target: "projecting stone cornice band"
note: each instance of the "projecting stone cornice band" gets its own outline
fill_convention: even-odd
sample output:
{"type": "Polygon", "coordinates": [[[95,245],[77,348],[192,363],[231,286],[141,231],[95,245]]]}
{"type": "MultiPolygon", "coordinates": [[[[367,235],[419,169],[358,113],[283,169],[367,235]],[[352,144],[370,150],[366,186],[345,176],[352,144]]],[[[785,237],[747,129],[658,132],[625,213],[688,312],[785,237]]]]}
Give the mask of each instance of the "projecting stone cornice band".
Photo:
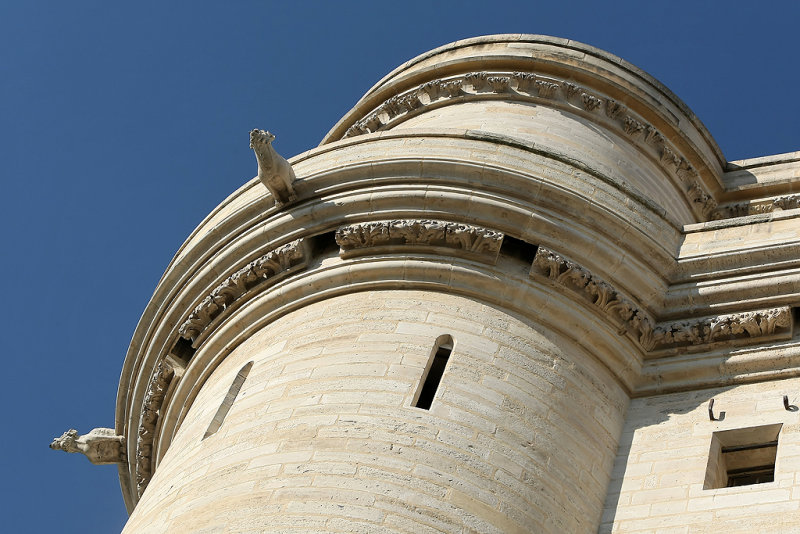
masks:
{"type": "Polygon", "coordinates": [[[304,240],[300,239],[277,248],[267,253],[233,273],[220,284],[191,312],[189,316],[179,329],[179,334],[184,338],[193,342],[213,320],[248,291],[266,282],[274,283],[283,277],[306,266],[309,256],[308,246],[304,240]]]}
{"type": "Polygon", "coordinates": [[[489,98],[528,101],[543,105],[576,111],[607,127],[616,130],[659,161],[665,171],[675,176],[683,185],[684,191],[695,214],[703,221],[710,218],[717,204],[696,170],[682,153],[657,128],[616,100],[563,79],[527,72],[492,72],[482,71],[429,81],[391,97],[351,125],[342,137],[347,138],[387,130],[420,113],[426,109],[463,101],[489,98]]]}
{"type": "Polygon", "coordinates": [[[800,208],[800,195],[785,195],[774,198],[752,202],[743,202],[723,205],[714,210],[711,218],[715,220],[746,216],[800,208]]]}
{"type": "Polygon", "coordinates": [[[435,220],[388,220],[361,223],[345,226],[338,229],[335,236],[336,242],[341,248],[340,255],[344,258],[366,253],[392,253],[396,247],[403,247],[402,252],[406,253],[415,246],[440,247],[462,251],[492,264],[496,263],[504,235],[502,233],[471,225],[435,220]]]}
{"type": "Polygon", "coordinates": [[[152,467],[153,445],[159,417],[167,390],[176,373],[176,369],[166,357],[162,357],[158,362],[150,378],[142,405],[140,422],[137,433],[135,475],[137,496],[141,497],[152,475],[152,467]]]}
{"type": "Polygon", "coordinates": [[[612,286],[578,264],[551,250],[541,246],[537,250],[530,273],[542,275],[587,299],[610,319],[619,329],[620,334],[630,332],[645,350],[651,350],[653,343],[653,334],[654,322],[650,315],[612,286]]]}
{"type": "Polygon", "coordinates": [[[634,335],[643,349],[648,352],[684,347],[707,345],[711,343],[769,337],[783,334],[787,338],[792,336],[793,318],[791,308],[787,306],[661,323],[656,324],[650,315],[624,296],[614,287],[575,262],[551,250],[539,246],[530,273],[544,276],[588,300],[620,328],[620,335],[628,332],[634,335]]]}

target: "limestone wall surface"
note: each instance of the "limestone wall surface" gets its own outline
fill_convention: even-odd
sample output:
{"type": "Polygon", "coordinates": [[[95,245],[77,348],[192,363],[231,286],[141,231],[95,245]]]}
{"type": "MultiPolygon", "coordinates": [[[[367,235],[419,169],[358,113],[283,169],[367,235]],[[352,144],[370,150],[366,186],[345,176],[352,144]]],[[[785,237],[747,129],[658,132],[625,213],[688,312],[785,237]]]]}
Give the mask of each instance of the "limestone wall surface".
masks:
{"type": "Polygon", "coordinates": [[[800,531],[800,414],[795,405],[799,400],[800,378],[724,388],[717,388],[631,400],[606,503],[600,533],[655,533],[659,534],[761,533],[789,534],[800,531]],[[713,432],[770,425],[781,424],[775,461],[774,481],[736,487],[704,488],[709,459],[714,453],[711,445],[713,432]],[[714,417],[721,420],[710,420],[708,410],[710,399],[714,400],[714,417]],[[782,398],[788,394],[790,410],[786,410],[782,398]]]}
{"type": "Polygon", "coordinates": [[[345,295],[309,305],[262,328],[228,356],[207,380],[128,523],[125,532],[274,532],[290,527],[304,531],[355,532],[515,532],[588,533],[595,532],[628,397],[606,369],[567,339],[472,299],[425,291],[378,291],[345,295]],[[453,350],[430,411],[410,406],[436,341],[442,334],[453,337],[453,350]],[[239,370],[252,360],[252,367],[218,432],[202,439],[239,370]]]}

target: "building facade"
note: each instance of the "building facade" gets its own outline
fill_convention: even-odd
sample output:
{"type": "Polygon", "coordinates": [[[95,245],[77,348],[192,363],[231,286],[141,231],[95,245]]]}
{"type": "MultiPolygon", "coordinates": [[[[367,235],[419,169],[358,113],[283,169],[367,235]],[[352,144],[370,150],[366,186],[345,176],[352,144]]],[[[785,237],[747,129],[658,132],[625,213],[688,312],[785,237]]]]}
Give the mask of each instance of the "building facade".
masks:
{"type": "Polygon", "coordinates": [[[693,532],[800,532],[800,341],[795,327],[800,296],[800,152],[727,163],[707,129],[677,97],[653,78],[617,57],[574,41],[531,35],[502,35],[459,41],[414,58],[379,81],[327,134],[319,147],[285,161],[272,150],[269,132],[250,132],[260,172],[213,211],[186,241],[166,270],[135,332],[120,378],[115,429],[59,437],[53,447],[83,452],[98,463],[116,462],[130,519],[124,532],[693,532]]]}

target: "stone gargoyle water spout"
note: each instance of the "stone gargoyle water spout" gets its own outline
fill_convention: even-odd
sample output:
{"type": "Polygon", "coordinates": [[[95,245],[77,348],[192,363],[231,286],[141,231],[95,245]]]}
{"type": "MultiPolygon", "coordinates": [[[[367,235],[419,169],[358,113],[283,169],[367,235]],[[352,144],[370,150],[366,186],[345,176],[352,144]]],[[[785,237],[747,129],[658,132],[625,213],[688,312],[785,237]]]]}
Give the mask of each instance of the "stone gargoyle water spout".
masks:
{"type": "Polygon", "coordinates": [[[250,132],[250,147],[254,150],[258,163],[258,177],[275,199],[277,204],[283,204],[296,200],[296,194],[292,185],[296,178],[290,163],[275,151],[271,144],[276,137],[268,131],[255,129],[250,132]]]}
{"type": "Polygon", "coordinates": [[[111,464],[124,462],[123,442],[125,438],[116,434],[115,430],[108,428],[95,428],[87,434],[79,435],[76,429],[71,429],[64,433],[50,444],[50,449],[61,450],[71,453],[83,453],[93,464],[111,464]]]}

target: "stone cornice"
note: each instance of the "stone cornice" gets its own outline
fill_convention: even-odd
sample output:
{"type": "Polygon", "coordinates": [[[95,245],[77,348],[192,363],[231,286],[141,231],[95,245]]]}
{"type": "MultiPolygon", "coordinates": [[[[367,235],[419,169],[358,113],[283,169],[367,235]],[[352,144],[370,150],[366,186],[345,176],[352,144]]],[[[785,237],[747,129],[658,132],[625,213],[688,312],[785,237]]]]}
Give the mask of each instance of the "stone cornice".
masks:
{"type": "Polygon", "coordinates": [[[699,220],[709,220],[717,204],[697,172],[675,145],[668,142],[665,135],[641,117],[616,100],[566,80],[529,72],[496,72],[480,71],[447,78],[435,79],[391,97],[349,127],[342,138],[347,138],[390,129],[429,108],[437,107],[462,101],[490,98],[531,102],[581,113],[604,126],[616,130],[658,161],[666,172],[683,184],[684,192],[692,208],[699,220]]]}
{"type": "Polygon", "coordinates": [[[341,257],[349,257],[365,253],[375,254],[395,252],[396,247],[404,247],[398,252],[407,253],[410,247],[442,247],[466,252],[491,263],[495,263],[504,237],[502,233],[471,225],[435,220],[404,220],[375,221],[348,225],[338,229],[335,236],[336,242],[341,248],[341,257]]]}
{"type": "Polygon", "coordinates": [[[175,374],[175,370],[166,357],[162,357],[159,361],[151,375],[141,409],[141,418],[137,433],[135,476],[137,496],[141,496],[147,486],[152,475],[152,464],[153,444],[159,417],[167,390],[175,374]]]}
{"type": "Polygon", "coordinates": [[[304,240],[299,239],[277,248],[263,255],[230,275],[202,300],[178,329],[180,336],[190,341],[195,341],[212,321],[230,307],[247,292],[266,282],[275,282],[285,275],[305,267],[308,260],[309,252],[304,240]]]}
{"type": "Polygon", "coordinates": [[[620,328],[620,334],[631,333],[646,352],[661,352],[670,349],[699,347],[720,342],[746,342],[750,340],[761,342],[778,336],[789,339],[792,335],[793,319],[791,308],[787,306],[666,322],[655,324],[651,316],[623,295],[614,287],[575,262],[540,245],[533,262],[531,273],[544,276],[584,298],[605,314],[612,323],[620,328]]]}
{"type": "Polygon", "coordinates": [[[531,274],[537,274],[544,276],[584,298],[605,315],[619,330],[620,334],[630,333],[645,350],[649,350],[653,343],[652,338],[654,322],[650,314],[637,305],[614,287],[571,260],[547,248],[540,246],[537,250],[531,269],[531,274]]]}
{"type": "Polygon", "coordinates": [[[716,220],[753,215],[800,208],[800,194],[784,195],[768,199],[749,202],[743,202],[727,204],[720,206],[713,211],[712,215],[712,219],[716,220]]]}
{"type": "Polygon", "coordinates": [[[793,318],[791,308],[787,306],[775,308],[743,312],[657,324],[653,331],[651,351],[676,347],[695,346],[727,341],[765,338],[782,334],[787,338],[792,336],[793,318]]]}

